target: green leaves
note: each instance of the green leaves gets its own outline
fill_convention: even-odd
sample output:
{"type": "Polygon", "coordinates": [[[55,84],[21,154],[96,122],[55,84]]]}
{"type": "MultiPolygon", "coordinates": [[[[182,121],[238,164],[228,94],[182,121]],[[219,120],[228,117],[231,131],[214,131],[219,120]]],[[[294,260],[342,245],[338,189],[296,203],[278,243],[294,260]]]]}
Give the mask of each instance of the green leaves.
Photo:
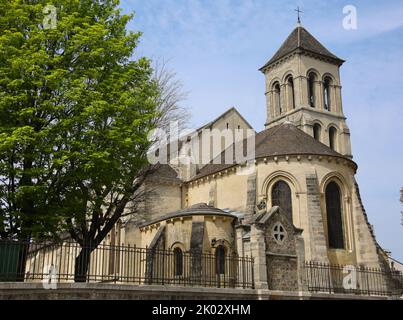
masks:
{"type": "Polygon", "coordinates": [[[56,234],[64,228],[77,228],[76,232],[82,236],[105,225],[114,213],[97,220],[101,224],[91,229],[89,217],[99,214],[116,202],[119,197],[134,194],[133,181],[140,175],[146,163],[146,152],[149,146],[147,135],[155,123],[159,87],[152,78],[152,70],[148,59],[131,60],[141,33],[128,32],[125,27],[132,16],[122,15],[118,7],[119,1],[105,0],[58,0],[53,2],[57,9],[57,28],[45,30],[43,26],[43,9],[47,1],[0,0],[0,208],[2,237],[25,237],[29,236],[46,237],[51,233],[56,234]],[[84,224],[71,224],[71,218],[84,224]]]}

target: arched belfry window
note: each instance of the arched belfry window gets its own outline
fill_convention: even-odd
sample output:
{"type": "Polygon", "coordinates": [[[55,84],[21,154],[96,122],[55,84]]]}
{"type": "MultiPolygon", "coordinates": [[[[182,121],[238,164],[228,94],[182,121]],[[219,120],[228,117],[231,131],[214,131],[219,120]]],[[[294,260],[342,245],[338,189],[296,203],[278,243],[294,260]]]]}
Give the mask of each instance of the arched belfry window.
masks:
{"type": "Polygon", "coordinates": [[[173,250],[174,262],[174,270],[175,276],[182,276],[183,274],[183,254],[182,250],[178,247],[177,247],[173,250]]]}
{"type": "Polygon", "coordinates": [[[329,146],[331,149],[336,151],[336,145],[337,135],[337,131],[334,127],[330,127],[329,130],[329,146]]]}
{"type": "Polygon", "coordinates": [[[271,194],[272,202],[272,207],[276,206],[280,207],[280,211],[286,215],[290,222],[292,222],[292,203],[291,190],[289,186],[285,181],[281,180],[274,184],[271,194]]]}
{"type": "Polygon", "coordinates": [[[316,104],[315,94],[315,83],[317,79],[316,74],[312,72],[311,72],[308,77],[308,93],[309,105],[314,108],[315,108],[316,104]]]}
{"type": "Polygon", "coordinates": [[[225,259],[226,251],[224,246],[223,245],[219,245],[216,249],[215,253],[216,267],[216,274],[219,275],[225,274],[225,259]]]}
{"type": "Polygon", "coordinates": [[[274,85],[274,101],[275,111],[277,116],[281,115],[283,111],[282,109],[281,98],[281,87],[279,83],[277,81],[274,85]]]}
{"type": "Polygon", "coordinates": [[[288,103],[291,109],[295,109],[295,98],[294,81],[291,75],[287,79],[287,95],[288,103]]]}
{"type": "Polygon", "coordinates": [[[332,102],[331,97],[331,85],[332,81],[330,77],[326,77],[324,80],[323,87],[324,102],[324,106],[325,110],[331,111],[332,102]]]}
{"type": "Polygon", "coordinates": [[[313,133],[314,139],[320,142],[321,140],[321,125],[319,124],[315,124],[313,127],[313,133]]]}
{"type": "Polygon", "coordinates": [[[344,244],[343,227],[342,216],[341,195],[340,188],[336,182],[330,182],[326,188],[326,205],[327,217],[328,235],[329,247],[336,249],[344,249],[344,244]]]}

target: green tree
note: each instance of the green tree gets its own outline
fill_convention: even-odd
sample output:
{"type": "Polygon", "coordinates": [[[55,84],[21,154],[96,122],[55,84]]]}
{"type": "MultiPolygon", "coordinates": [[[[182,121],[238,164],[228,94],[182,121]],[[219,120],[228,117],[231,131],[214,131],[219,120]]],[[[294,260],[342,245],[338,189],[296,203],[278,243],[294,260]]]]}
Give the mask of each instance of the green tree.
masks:
{"type": "Polygon", "coordinates": [[[82,248],[75,265],[75,281],[85,281],[91,252],[98,246],[124,212],[129,203],[135,204],[139,198],[139,188],[150,170],[145,155],[151,144],[147,139],[148,133],[175,108],[167,108],[164,93],[150,66],[150,61],[144,58],[132,59],[141,33],[127,32],[127,24],[133,15],[121,15],[118,0],[56,0],[52,2],[57,9],[57,28],[44,28],[44,8],[48,1],[0,0],[0,220],[0,234],[2,238],[13,238],[28,240],[32,238],[56,237],[63,231],[67,231],[82,248]]]}

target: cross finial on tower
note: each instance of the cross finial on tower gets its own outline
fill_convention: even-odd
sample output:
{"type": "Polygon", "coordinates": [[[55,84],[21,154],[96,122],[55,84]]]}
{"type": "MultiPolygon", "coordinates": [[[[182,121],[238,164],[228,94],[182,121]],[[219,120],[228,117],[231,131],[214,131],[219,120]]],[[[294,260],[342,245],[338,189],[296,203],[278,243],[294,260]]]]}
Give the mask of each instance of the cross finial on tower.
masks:
{"type": "Polygon", "coordinates": [[[302,13],[304,12],[300,10],[299,5],[296,10],[295,8],[295,10],[298,14],[298,25],[300,25],[301,24],[300,13],[302,13]]]}

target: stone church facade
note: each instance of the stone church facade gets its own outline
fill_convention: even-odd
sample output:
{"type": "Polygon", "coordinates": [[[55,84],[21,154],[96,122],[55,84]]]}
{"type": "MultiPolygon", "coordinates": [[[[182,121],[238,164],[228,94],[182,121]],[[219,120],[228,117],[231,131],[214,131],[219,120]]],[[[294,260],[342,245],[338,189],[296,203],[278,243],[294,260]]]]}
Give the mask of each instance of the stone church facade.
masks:
{"type": "MultiPolygon", "coordinates": [[[[340,68],[344,61],[330,52],[303,27],[299,25],[290,35],[276,53],[260,70],[264,74],[266,83],[267,115],[265,130],[256,134],[254,167],[249,174],[239,174],[244,164],[222,164],[190,165],[168,164],[163,165],[147,179],[144,188],[152,190],[146,198],[141,208],[141,213],[126,218],[121,224],[119,232],[120,242],[134,246],[186,252],[216,254],[220,249],[226,254],[254,257],[255,287],[277,290],[298,290],[304,285],[301,272],[304,261],[312,261],[334,265],[348,265],[381,268],[387,267],[386,256],[376,240],[360,197],[359,187],[355,179],[357,165],[353,160],[349,129],[343,111],[341,88],[340,68]]],[[[204,129],[216,129],[245,130],[253,128],[233,107],[219,117],[192,133],[197,135],[204,129]]],[[[179,146],[185,149],[186,142],[179,146]]]]}

